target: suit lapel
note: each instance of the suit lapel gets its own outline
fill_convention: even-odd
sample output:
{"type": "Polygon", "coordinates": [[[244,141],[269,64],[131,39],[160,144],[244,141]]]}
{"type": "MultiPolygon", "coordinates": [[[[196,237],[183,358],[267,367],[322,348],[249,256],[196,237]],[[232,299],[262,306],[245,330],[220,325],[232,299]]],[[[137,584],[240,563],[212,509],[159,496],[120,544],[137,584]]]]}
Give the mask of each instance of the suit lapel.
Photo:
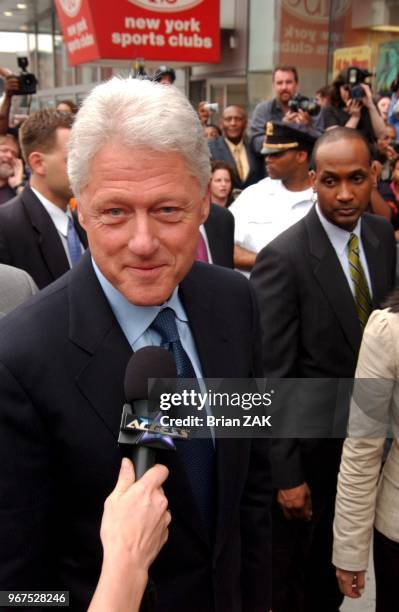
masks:
{"type": "Polygon", "coordinates": [[[44,262],[53,278],[56,279],[69,270],[69,265],[66,254],[57,231],[49,215],[39,200],[30,188],[26,187],[21,195],[22,203],[29,219],[31,223],[38,235],[38,245],[43,257],[44,262]]]}
{"type": "Polygon", "coordinates": [[[307,227],[312,266],[315,277],[327,298],[353,351],[357,354],[361,340],[361,331],[354,300],[347,279],[333,247],[326,233],[319,220],[314,207],[305,218],[304,222],[307,227]]]}
{"type": "Polygon", "coordinates": [[[88,245],[87,236],[85,231],[79,223],[77,214],[74,212],[72,212],[72,217],[74,225],[79,237],[80,241],[85,249],[87,249],[88,245]]]}
{"type": "Polygon", "coordinates": [[[220,259],[221,255],[221,250],[223,247],[223,243],[220,239],[221,237],[218,230],[219,228],[219,224],[214,222],[214,210],[211,204],[210,212],[208,217],[204,223],[205,228],[208,240],[209,247],[212,255],[213,263],[220,259]]]}
{"type": "Polygon", "coordinates": [[[237,173],[236,168],[236,163],[234,158],[230,150],[230,149],[226,143],[224,138],[222,135],[220,142],[221,149],[224,151],[224,156],[227,162],[234,168],[236,173],[237,173]]]}
{"type": "MultiPolygon", "coordinates": [[[[201,280],[200,275],[195,272],[207,265],[197,263],[181,284],[180,289],[181,298],[188,317],[200,360],[204,378],[236,378],[239,374],[238,369],[234,361],[234,350],[229,350],[229,344],[234,333],[229,328],[229,322],[218,315],[218,309],[213,302],[213,294],[201,280]]],[[[220,438],[216,440],[216,533],[215,552],[219,549],[232,514],[227,509],[233,507],[239,489],[236,485],[237,474],[239,470],[240,454],[237,447],[237,441],[220,438]]]]}
{"type": "Polygon", "coordinates": [[[382,250],[380,241],[368,223],[368,215],[364,215],[362,219],[361,234],[362,243],[366,257],[372,288],[372,302],[373,308],[378,308],[382,300],[385,296],[387,289],[390,285],[390,281],[388,277],[388,272],[385,260],[386,259],[382,250]]]}
{"type": "Polygon", "coordinates": [[[120,418],[124,401],[123,383],[126,366],[132,352],[131,348],[113,314],[95,275],[92,267],[89,253],[87,253],[78,264],[71,270],[68,296],[70,317],[69,324],[69,340],[84,351],[81,370],[76,380],[77,385],[92,407],[115,438],[115,444],[119,433],[120,418]]]}
{"type": "Polygon", "coordinates": [[[230,336],[226,321],[219,315],[217,307],[213,307],[213,297],[211,289],[201,282],[202,274],[197,274],[197,270],[204,272],[206,264],[195,263],[192,269],[180,285],[180,296],[189,320],[202,368],[203,376],[209,378],[220,377],[226,358],[226,351],[230,336]]]}

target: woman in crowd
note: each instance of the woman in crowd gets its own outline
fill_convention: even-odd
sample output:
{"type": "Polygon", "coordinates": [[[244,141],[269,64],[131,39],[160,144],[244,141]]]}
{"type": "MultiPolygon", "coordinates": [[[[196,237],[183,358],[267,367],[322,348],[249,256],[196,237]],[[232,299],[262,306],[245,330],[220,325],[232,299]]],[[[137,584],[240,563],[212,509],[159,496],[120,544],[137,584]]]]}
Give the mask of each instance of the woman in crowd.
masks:
{"type": "Polygon", "coordinates": [[[223,161],[212,161],[212,171],[210,187],[211,195],[211,203],[221,205],[219,206],[228,207],[231,203],[232,188],[234,176],[232,167],[227,163],[223,161]]]}
{"type": "Polygon", "coordinates": [[[386,125],[388,121],[388,114],[391,102],[391,98],[389,96],[383,95],[378,99],[377,103],[377,107],[383,120],[386,125]]]}
{"type": "Polygon", "coordinates": [[[365,137],[368,142],[372,144],[380,137],[384,135],[385,124],[378,110],[373,101],[371,91],[369,85],[365,83],[359,84],[365,94],[359,99],[351,98],[350,88],[352,87],[348,84],[348,70],[346,69],[339,74],[332,85],[330,96],[330,105],[324,109],[324,125],[326,130],[339,126],[343,126],[359,130],[365,137]]]}
{"type": "Polygon", "coordinates": [[[399,490],[399,291],[396,291],[384,310],[377,310],[372,313],[364,332],[356,374],[356,379],[350,412],[348,437],[344,443],[338,482],[334,526],[334,546],[333,561],[341,591],[348,597],[357,598],[361,596],[365,583],[365,572],[368,566],[370,546],[374,530],[374,546],[373,551],[376,581],[376,612],[391,612],[397,609],[397,585],[399,581],[399,522],[398,518],[399,490]],[[391,426],[394,438],[382,471],[385,438],[391,426]]]}

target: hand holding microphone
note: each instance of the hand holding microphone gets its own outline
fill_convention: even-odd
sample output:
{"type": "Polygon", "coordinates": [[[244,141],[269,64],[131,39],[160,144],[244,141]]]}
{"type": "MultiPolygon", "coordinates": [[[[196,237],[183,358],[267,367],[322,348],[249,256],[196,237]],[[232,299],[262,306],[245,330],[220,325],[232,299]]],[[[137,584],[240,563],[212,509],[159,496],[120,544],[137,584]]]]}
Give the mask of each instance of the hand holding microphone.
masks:
{"type": "Polygon", "coordinates": [[[102,569],[99,582],[88,612],[135,612],[139,610],[141,600],[147,583],[149,567],[168,538],[168,526],[171,520],[171,516],[168,510],[168,502],[161,487],[168,476],[167,467],[157,464],[149,470],[136,482],[133,464],[129,459],[123,458],[117,484],[105,503],[100,533],[104,552],[102,569]]]}

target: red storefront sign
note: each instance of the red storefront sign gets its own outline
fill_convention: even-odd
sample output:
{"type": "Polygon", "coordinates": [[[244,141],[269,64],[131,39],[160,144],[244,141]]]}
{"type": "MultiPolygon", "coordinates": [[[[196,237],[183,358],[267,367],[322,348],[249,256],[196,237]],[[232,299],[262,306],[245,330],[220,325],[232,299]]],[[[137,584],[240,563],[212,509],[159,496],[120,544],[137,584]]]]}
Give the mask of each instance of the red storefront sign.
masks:
{"type": "Polygon", "coordinates": [[[219,0],[56,0],[56,5],[70,64],[75,65],[85,62],[103,59],[133,59],[139,57],[146,60],[215,63],[220,62],[219,0]]]}

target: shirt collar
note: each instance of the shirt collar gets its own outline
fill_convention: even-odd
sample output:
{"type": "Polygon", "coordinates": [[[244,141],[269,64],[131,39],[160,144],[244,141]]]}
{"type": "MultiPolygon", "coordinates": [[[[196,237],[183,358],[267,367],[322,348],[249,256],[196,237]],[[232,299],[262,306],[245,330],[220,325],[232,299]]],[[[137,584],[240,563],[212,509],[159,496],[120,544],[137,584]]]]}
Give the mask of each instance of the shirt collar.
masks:
{"type": "MultiPolygon", "coordinates": [[[[60,208],[54,204],[34,188],[31,187],[32,190],[50,216],[57,230],[65,237],[67,237],[68,227],[68,219],[69,215],[60,208]]],[[[69,209],[66,210],[69,212],[69,209]]]]}
{"type": "Polygon", "coordinates": [[[122,293],[115,288],[102,273],[95,262],[92,257],[92,262],[95,273],[114,314],[130,345],[133,345],[144,333],[152,323],[159,312],[164,308],[169,307],[174,310],[176,316],[180,321],[188,322],[188,318],[181,303],[178,293],[179,286],[176,287],[169,299],[160,306],[139,306],[132,303],[125,298],[122,293]]]}
{"type": "Polygon", "coordinates": [[[316,204],[316,212],[322,225],[328,236],[338,255],[348,252],[347,251],[348,242],[351,234],[355,234],[358,238],[360,244],[361,224],[361,216],[359,219],[354,229],[350,232],[337,226],[329,221],[320,211],[318,204],[316,204]]]}
{"type": "Polygon", "coordinates": [[[237,149],[241,149],[244,145],[244,140],[242,139],[236,144],[231,141],[226,137],[224,137],[226,143],[229,147],[230,148],[234,150],[237,149]]]}

